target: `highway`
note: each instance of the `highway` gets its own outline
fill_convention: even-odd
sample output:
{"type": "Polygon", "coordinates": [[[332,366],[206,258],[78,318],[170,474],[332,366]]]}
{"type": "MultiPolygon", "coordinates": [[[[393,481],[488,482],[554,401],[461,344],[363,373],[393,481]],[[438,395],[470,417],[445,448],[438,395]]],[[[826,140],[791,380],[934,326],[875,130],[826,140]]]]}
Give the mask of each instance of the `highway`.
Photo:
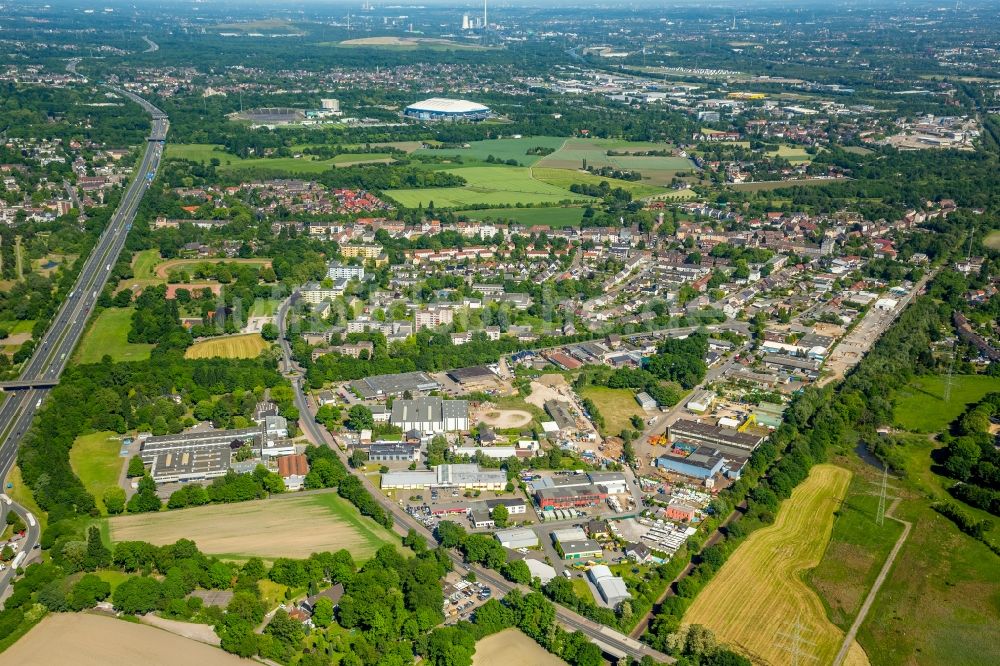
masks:
{"type": "MultiPolygon", "coordinates": [[[[35,415],[51,388],[56,385],[84,331],[87,321],[123,248],[140,202],[159,166],[169,122],[165,114],[147,101],[129,92],[111,87],[115,92],[137,102],[152,118],[152,128],[144,154],[114,214],[84,264],[73,288],[56,313],[49,328],[37,345],[35,352],[22,369],[19,380],[0,383],[7,396],[0,409],[0,478],[5,479],[16,459],[18,448],[35,415]]],[[[38,525],[28,532],[25,547],[30,550],[38,541],[38,525]]],[[[0,577],[0,596],[6,591],[11,572],[7,570],[0,577]]],[[[14,503],[10,508],[23,516],[26,523],[27,510],[14,503]]]]}
{"type": "MultiPolygon", "coordinates": [[[[649,656],[659,663],[674,663],[675,659],[657,651],[635,639],[586,618],[558,604],[554,604],[558,622],[571,631],[579,630],[606,653],[617,658],[625,656],[638,660],[645,656],[649,656]]],[[[282,302],[277,311],[277,320],[284,373],[290,378],[295,394],[295,402],[300,414],[300,424],[314,444],[330,446],[338,454],[350,471],[355,472],[347,463],[347,455],[332,443],[330,435],[315,422],[315,406],[310,403],[302,387],[303,375],[295,368],[286,334],[286,320],[288,311],[298,296],[294,292],[289,298],[282,302]]],[[[355,474],[372,495],[394,518],[394,529],[403,536],[411,529],[425,537],[432,546],[437,544],[433,533],[385,496],[365,474],[355,474]]],[[[457,552],[449,549],[449,555],[458,571],[474,571],[478,580],[486,583],[504,595],[516,588],[526,593],[532,591],[527,587],[509,582],[494,571],[474,565],[467,565],[457,552]]]]}

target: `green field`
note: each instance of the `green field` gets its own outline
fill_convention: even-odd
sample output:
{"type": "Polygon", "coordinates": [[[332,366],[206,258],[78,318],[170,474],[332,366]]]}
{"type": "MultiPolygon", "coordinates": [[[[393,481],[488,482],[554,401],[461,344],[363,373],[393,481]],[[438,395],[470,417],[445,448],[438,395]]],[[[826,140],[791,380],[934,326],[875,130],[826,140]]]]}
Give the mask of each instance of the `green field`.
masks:
{"type": "Polygon", "coordinates": [[[789,181],[764,181],[727,184],[726,187],[738,191],[744,191],[755,192],[794,187],[808,187],[829,185],[844,182],[843,179],[824,179],[809,178],[789,181]]]}
{"type": "Polygon", "coordinates": [[[458,211],[458,214],[463,215],[475,220],[489,220],[504,221],[508,220],[528,226],[541,225],[557,228],[579,226],[583,216],[584,208],[564,207],[545,207],[541,208],[504,208],[458,211]]]}
{"type": "Polygon", "coordinates": [[[885,520],[882,526],[874,524],[879,498],[871,492],[876,486],[872,483],[880,478],[877,470],[855,458],[848,463],[855,471],[846,496],[836,512],[830,541],[818,566],[807,574],[806,580],[822,599],[829,619],[845,632],[853,621],[892,547],[902,531],[902,526],[893,520],[885,520]]]}
{"type": "Polygon", "coordinates": [[[9,335],[15,335],[25,333],[31,334],[36,320],[13,320],[11,321],[4,321],[0,322],[0,328],[6,329],[9,335]]]}
{"type": "Polygon", "coordinates": [[[598,185],[602,182],[607,182],[612,188],[621,188],[631,193],[634,198],[638,198],[667,193],[666,188],[646,184],[639,181],[629,181],[603,177],[587,172],[576,170],[536,167],[531,169],[532,176],[536,179],[555,186],[567,189],[574,184],[598,185]]]}
{"type": "MultiPolygon", "coordinates": [[[[983,544],[961,533],[953,523],[930,508],[930,500],[945,497],[944,480],[930,471],[932,444],[926,437],[909,437],[908,459],[904,479],[892,481],[904,498],[894,514],[912,523],[913,527],[858,634],[858,639],[874,666],[901,666],[911,664],[954,664],[971,665],[1000,663],[1000,643],[996,639],[996,629],[1000,624],[1000,559],[983,544]]],[[[980,518],[989,516],[966,505],[966,510],[980,518]]],[[[988,536],[996,541],[996,529],[988,536]]]]}
{"type": "Polygon", "coordinates": [[[941,431],[964,412],[967,405],[981,400],[987,393],[1000,390],[1000,378],[978,375],[958,375],[953,377],[950,400],[946,403],[943,398],[945,390],[945,376],[920,376],[897,390],[894,395],[894,420],[899,427],[910,431],[928,433],[941,431]]]}
{"type": "Polygon", "coordinates": [[[471,205],[502,205],[556,203],[564,201],[586,201],[592,198],[574,193],[567,190],[532,178],[531,169],[524,167],[498,166],[482,166],[447,169],[443,171],[456,174],[466,179],[466,185],[458,187],[386,190],[385,194],[407,208],[427,207],[431,202],[438,208],[462,208],[471,205]]]}
{"type": "Polygon", "coordinates": [[[25,508],[37,518],[43,532],[44,532],[47,526],[47,514],[37,503],[30,488],[24,482],[18,466],[14,465],[11,469],[6,478],[6,482],[11,484],[12,487],[4,491],[11,497],[13,501],[25,508]]]}
{"type": "Polygon", "coordinates": [[[532,166],[543,157],[538,155],[527,155],[526,153],[530,148],[540,147],[558,150],[566,140],[565,138],[546,136],[536,136],[517,139],[496,139],[470,142],[468,148],[430,149],[420,149],[414,152],[418,155],[427,155],[443,157],[454,157],[458,156],[477,160],[484,160],[491,155],[504,161],[513,159],[526,166],[532,166]]]}
{"type": "Polygon", "coordinates": [[[280,303],[278,300],[266,299],[256,299],[249,314],[250,317],[269,317],[274,316],[280,303]]]}
{"type": "Polygon", "coordinates": [[[214,144],[179,144],[169,143],[166,149],[166,157],[208,163],[214,158],[220,161],[220,170],[224,172],[239,170],[262,171],[280,171],[303,174],[318,174],[337,166],[365,163],[392,161],[392,156],[386,153],[342,154],[327,160],[316,160],[309,156],[300,157],[256,158],[245,159],[225,152],[222,147],[214,144]]]}
{"type": "Polygon", "coordinates": [[[592,400],[605,421],[604,434],[608,435],[617,436],[625,429],[633,429],[630,422],[630,417],[635,415],[645,419],[647,414],[636,401],[634,391],[627,389],[617,389],[593,385],[585,388],[579,392],[580,396],[592,400]]]}
{"type": "Polygon", "coordinates": [[[102,311],[89,326],[75,354],[75,358],[78,363],[99,363],[105,355],[109,355],[115,362],[130,361],[139,361],[148,359],[154,344],[129,343],[127,339],[131,324],[131,316],[134,308],[108,308],[102,311]]]}
{"type": "Polygon", "coordinates": [[[544,157],[537,163],[537,167],[579,170],[583,167],[584,160],[589,167],[610,167],[638,171],[642,174],[644,184],[666,186],[679,171],[692,171],[696,167],[688,158],[669,156],[642,156],[628,155],[608,156],[606,151],[611,150],[619,152],[632,151],[668,150],[673,147],[668,144],[644,143],[605,139],[581,139],[575,138],[566,140],[562,147],[554,153],[544,157]]]}
{"type": "Polygon", "coordinates": [[[70,462],[74,472],[81,480],[89,493],[94,496],[98,506],[103,512],[104,508],[102,497],[106,489],[117,485],[123,461],[119,454],[121,443],[120,436],[113,432],[99,432],[77,437],[70,451],[70,462]]]}
{"type": "Polygon", "coordinates": [[[162,260],[158,249],[150,249],[137,252],[133,258],[132,265],[134,278],[139,279],[152,279],[156,277],[155,270],[156,265],[162,260]]]}

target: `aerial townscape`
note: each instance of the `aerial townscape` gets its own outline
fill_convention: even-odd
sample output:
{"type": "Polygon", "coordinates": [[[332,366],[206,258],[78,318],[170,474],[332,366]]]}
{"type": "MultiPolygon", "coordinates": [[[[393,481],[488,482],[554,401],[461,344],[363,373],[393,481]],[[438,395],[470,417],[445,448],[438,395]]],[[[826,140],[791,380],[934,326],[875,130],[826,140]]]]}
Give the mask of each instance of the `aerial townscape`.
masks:
{"type": "Polygon", "coordinates": [[[995,0],[665,1],[293,0],[0,0],[0,650],[15,664],[269,666],[980,666],[1000,663],[1000,16],[995,0]]]}

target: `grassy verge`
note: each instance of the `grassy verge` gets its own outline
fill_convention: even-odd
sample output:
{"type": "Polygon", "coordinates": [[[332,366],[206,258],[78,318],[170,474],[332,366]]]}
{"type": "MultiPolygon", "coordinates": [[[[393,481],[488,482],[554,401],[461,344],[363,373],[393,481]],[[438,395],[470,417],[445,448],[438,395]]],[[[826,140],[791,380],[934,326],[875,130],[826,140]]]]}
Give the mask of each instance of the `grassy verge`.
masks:
{"type": "Polygon", "coordinates": [[[128,343],[128,335],[131,325],[131,318],[134,308],[129,308],[105,308],[91,323],[76,352],[75,359],[79,364],[99,363],[106,354],[116,362],[139,361],[148,359],[154,344],[128,343]]]}
{"type": "Polygon", "coordinates": [[[98,508],[104,511],[103,496],[106,489],[117,485],[123,461],[119,454],[121,442],[116,433],[110,432],[99,432],[81,436],[76,439],[70,452],[71,466],[86,488],[95,498],[98,508]]]}

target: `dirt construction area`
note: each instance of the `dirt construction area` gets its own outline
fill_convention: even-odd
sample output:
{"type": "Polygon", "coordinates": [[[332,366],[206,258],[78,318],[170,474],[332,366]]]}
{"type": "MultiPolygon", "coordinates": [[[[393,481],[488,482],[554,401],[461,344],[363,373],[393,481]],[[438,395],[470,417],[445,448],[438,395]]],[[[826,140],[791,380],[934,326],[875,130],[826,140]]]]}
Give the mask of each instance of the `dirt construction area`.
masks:
{"type": "Polygon", "coordinates": [[[508,629],[487,637],[477,642],[475,654],[473,656],[473,666],[508,666],[512,664],[538,666],[563,666],[566,662],[545,650],[529,637],[516,629],[508,629]]]}
{"type": "Polygon", "coordinates": [[[141,540],[158,545],[172,544],[182,537],[193,540],[203,552],[238,559],[254,556],[270,559],[281,557],[304,558],[315,552],[348,549],[356,559],[368,559],[382,544],[399,541],[396,537],[372,521],[361,516],[354,507],[334,493],[318,492],[233,504],[213,505],[163,512],[120,516],[108,520],[112,541],[141,540]]]}
{"type": "Polygon", "coordinates": [[[105,666],[111,664],[141,664],[145,666],[172,666],[176,664],[198,664],[202,666],[236,666],[247,662],[222,650],[148,626],[97,615],[58,613],[49,615],[6,651],[7,662],[21,664],[73,664],[77,666],[105,666]]]}
{"type": "Polygon", "coordinates": [[[544,410],[544,403],[549,400],[555,400],[565,402],[573,402],[569,396],[571,392],[571,388],[562,375],[554,374],[546,374],[531,382],[531,394],[525,398],[526,402],[544,410]]]}
{"type": "Polygon", "coordinates": [[[533,417],[531,413],[521,410],[496,409],[491,406],[487,405],[475,415],[473,420],[476,424],[481,422],[499,430],[522,427],[530,423],[533,417]]]}

